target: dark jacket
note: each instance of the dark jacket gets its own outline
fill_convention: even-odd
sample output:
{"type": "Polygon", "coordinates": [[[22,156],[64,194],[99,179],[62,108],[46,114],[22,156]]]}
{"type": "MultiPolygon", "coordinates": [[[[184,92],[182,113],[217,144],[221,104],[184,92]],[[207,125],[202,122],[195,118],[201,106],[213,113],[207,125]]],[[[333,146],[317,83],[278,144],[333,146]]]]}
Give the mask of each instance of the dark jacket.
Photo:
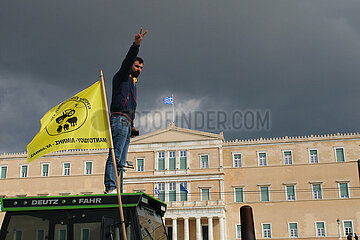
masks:
{"type": "Polygon", "coordinates": [[[139,51],[139,48],[133,44],[130,48],[125,58],[122,63],[120,70],[115,74],[113,78],[112,99],[110,109],[110,113],[118,113],[120,112],[126,114],[133,121],[135,117],[136,105],[137,107],[136,100],[136,86],[134,83],[133,79],[129,76],[131,72],[132,66],[137,55],[139,51]]]}

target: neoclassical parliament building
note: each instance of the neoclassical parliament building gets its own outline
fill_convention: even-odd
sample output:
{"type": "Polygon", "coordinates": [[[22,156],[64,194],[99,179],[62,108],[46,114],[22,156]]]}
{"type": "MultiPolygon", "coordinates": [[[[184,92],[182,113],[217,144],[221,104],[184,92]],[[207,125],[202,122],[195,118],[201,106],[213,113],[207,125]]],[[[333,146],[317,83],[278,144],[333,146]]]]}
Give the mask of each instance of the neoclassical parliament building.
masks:
{"type": "MultiPolygon", "coordinates": [[[[144,192],[167,203],[167,210],[164,219],[170,239],[177,240],[201,240],[205,239],[228,240],[241,239],[240,208],[245,205],[251,206],[253,210],[256,239],[346,239],[346,234],[360,232],[360,186],[359,182],[360,134],[337,134],[226,141],[222,133],[217,134],[181,128],[171,124],[166,128],[133,138],[129,148],[128,161],[133,162],[134,169],[128,169],[124,175],[124,192],[144,192]]],[[[103,176],[108,150],[76,150],[55,152],[40,158],[29,164],[26,161],[27,153],[0,154],[0,198],[23,196],[42,196],[92,194],[104,193],[103,176]]],[[[0,223],[4,216],[1,212],[0,223]]]]}

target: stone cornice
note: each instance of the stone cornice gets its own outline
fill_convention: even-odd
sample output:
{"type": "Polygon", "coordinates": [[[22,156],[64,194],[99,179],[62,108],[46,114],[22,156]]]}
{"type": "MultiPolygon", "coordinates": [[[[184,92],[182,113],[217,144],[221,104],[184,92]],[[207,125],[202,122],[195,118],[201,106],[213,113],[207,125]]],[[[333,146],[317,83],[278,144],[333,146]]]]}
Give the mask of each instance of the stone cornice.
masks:
{"type": "Polygon", "coordinates": [[[244,145],[268,144],[294,143],[306,142],[315,141],[327,141],[350,140],[360,140],[360,134],[358,133],[339,133],[335,134],[328,134],[314,135],[312,134],[308,136],[291,136],[267,138],[251,139],[239,139],[227,141],[223,144],[224,147],[244,145]]]}
{"type": "MultiPolygon", "coordinates": [[[[346,133],[328,134],[301,136],[291,136],[267,138],[251,139],[240,139],[225,141],[223,141],[223,133],[218,134],[208,133],[189,129],[185,129],[174,126],[171,126],[167,128],[159,131],[166,131],[170,129],[178,129],[182,131],[186,131],[199,134],[203,134],[205,136],[211,136],[215,137],[211,140],[207,140],[211,142],[209,146],[213,144],[218,145],[225,147],[242,146],[254,145],[263,144],[285,144],[300,143],[314,141],[330,141],[353,140],[360,140],[360,133],[346,133]]],[[[63,156],[89,154],[106,154],[108,151],[108,149],[94,149],[96,150],[89,149],[81,150],[74,149],[76,150],[65,150],[57,151],[46,155],[43,157],[63,156]]],[[[27,152],[13,153],[0,153],[0,160],[4,159],[27,158],[27,152]]],[[[151,148],[157,147],[155,142],[151,144],[143,144],[151,148]]],[[[193,143],[197,142],[206,141],[206,140],[196,140],[192,140],[193,143]]],[[[132,145],[138,145],[134,142],[130,144],[130,150],[132,145]]],[[[146,136],[153,134],[157,134],[160,132],[155,132],[150,134],[146,136]]],[[[205,147],[200,144],[199,147],[205,147]]]]}

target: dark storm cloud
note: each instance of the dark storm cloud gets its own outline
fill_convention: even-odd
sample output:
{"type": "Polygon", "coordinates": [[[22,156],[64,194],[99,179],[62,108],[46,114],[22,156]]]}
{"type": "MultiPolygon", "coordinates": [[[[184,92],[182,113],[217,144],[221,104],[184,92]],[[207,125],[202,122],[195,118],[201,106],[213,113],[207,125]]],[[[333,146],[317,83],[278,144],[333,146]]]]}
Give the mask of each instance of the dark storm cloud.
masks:
{"type": "Polygon", "coordinates": [[[0,10],[0,80],[1,84],[0,99],[1,127],[0,152],[15,152],[24,151],[27,144],[39,129],[39,121],[45,112],[98,80],[99,70],[103,68],[109,100],[111,91],[111,78],[118,68],[140,26],[150,30],[141,45],[140,54],[145,60],[145,68],[139,79],[138,91],[139,111],[155,111],[162,108],[161,103],[163,97],[174,93],[176,103],[183,107],[198,99],[195,111],[224,111],[230,116],[233,111],[269,111],[271,115],[271,125],[269,130],[258,130],[200,129],[215,132],[224,131],[227,139],[358,131],[359,113],[358,109],[359,95],[360,30],[359,1],[351,1],[228,1],[131,1],[127,2],[111,0],[99,1],[27,1],[4,1],[0,10]]]}

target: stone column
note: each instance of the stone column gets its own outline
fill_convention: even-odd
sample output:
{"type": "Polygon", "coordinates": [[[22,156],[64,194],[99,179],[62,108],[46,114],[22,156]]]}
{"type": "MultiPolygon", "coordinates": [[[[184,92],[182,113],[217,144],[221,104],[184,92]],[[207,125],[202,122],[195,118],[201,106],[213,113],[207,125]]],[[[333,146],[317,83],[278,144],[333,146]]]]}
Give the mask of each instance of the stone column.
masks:
{"type": "Polygon", "coordinates": [[[224,181],[222,178],[220,181],[220,200],[224,201],[224,190],[225,192],[224,187],[224,181]]]}
{"type": "Polygon", "coordinates": [[[187,218],[184,218],[184,240],[189,240],[189,218],[185,217],[187,218]]]}
{"type": "Polygon", "coordinates": [[[219,239],[221,240],[225,240],[225,236],[224,238],[225,234],[224,232],[225,230],[224,221],[224,217],[220,217],[219,220],[219,226],[220,224],[219,228],[220,227],[219,231],[220,237],[219,239]]]}
{"type": "Polygon", "coordinates": [[[224,217],[224,239],[228,238],[227,237],[227,228],[226,217],[224,217]]]}
{"type": "Polygon", "coordinates": [[[201,240],[201,220],[200,218],[196,218],[196,240],[201,240]]]}
{"type": "Polygon", "coordinates": [[[224,164],[223,163],[223,148],[221,147],[219,147],[219,157],[220,171],[223,171],[224,164]]]}
{"type": "Polygon", "coordinates": [[[213,240],[213,217],[208,217],[208,236],[209,240],[213,240]]]}
{"type": "Polygon", "coordinates": [[[177,220],[178,219],[174,218],[172,220],[172,229],[173,227],[172,238],[173,240],[177,240],[177,220]]]}
{"type": "Polygon", "coordinates": [[[159,169],[157,169],[158,167],[157,154],[157,152],[154,152],[154,156],[155,162],[154,168],[155,172],[159,169]]]}

